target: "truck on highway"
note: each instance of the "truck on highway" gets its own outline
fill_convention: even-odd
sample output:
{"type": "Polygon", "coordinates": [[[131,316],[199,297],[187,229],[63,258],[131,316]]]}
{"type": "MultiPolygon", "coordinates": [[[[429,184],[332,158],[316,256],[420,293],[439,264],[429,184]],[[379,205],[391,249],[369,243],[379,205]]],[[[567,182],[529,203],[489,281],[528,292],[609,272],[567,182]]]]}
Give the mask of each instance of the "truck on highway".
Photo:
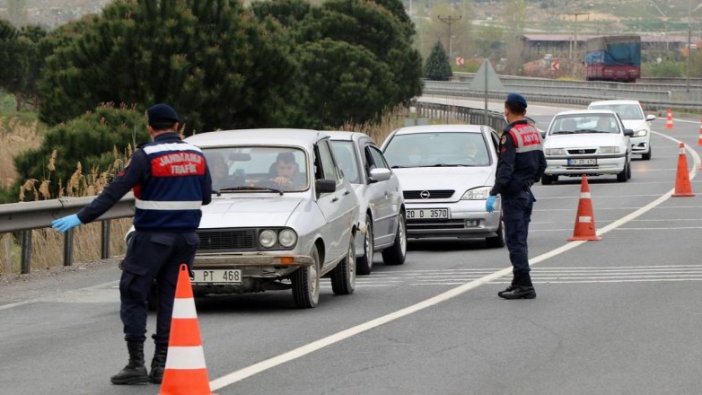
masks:
{"type": "Polygon", "coordinates": [[[586,54],[585,58],[586,68],[586,79],[589,81],[611,81],[634,82],[641,77],[641,37],[637,35],[619,35],[615,36],[605,36],[590,38],[586,43],[586,54]]]}

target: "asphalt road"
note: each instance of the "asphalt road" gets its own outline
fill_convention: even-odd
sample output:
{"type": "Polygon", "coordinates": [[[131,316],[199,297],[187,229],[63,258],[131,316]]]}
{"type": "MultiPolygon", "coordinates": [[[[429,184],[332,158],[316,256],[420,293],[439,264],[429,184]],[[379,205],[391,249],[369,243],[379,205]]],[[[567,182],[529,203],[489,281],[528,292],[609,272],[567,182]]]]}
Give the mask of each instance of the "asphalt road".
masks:
{"type": "MultiPolygon", "coordinates": [[[[634,160],[631,181],[617,184],[613,177],[590,178],[596,226],[603,233],[601,242],[566,242],[572,234],[580,186],[578,178],[533,189],[537,198],[529,241],[537,299],[506,302],[495,295],[510,281],[507,249],[485,249],[480,241],[412,242],[406,264],[398,267],[381,265],[378,253],[373,274],[359,278],[355,295],[335,297],[325,279],[319,306],[311,310],[296,310],[289,292],[198,299],[198,314],[212,390],[221,394],[700,394],[702,313],[697,303],[702,297],[702,266],[698,257],[702,235],[702,184],[693,178],[692,187],[701,194],[688,198],[668,198],[674,185],[679,139],[698,152],[699,123],[676,121],[673,131],[664,128],[665,119],[655,121],[652,161],[634,160]]],[[[117,387],[108,381],[126,362],[126,349],[122,341],[115,261],[83,267],[70,272],[0,285],[0,394],[157,394],[159,386],[117,387]]],[[[556,109],[531,105],[530,114],[544,127],[556,109]]],[[[699,165],[697,157],[688,152],[690,169],[699,165]]],[[[147,342],[149,360],[154,346],[147,342]]],[[[149,327],[152,332],[155,318],[150,317],[149,327]]]]}

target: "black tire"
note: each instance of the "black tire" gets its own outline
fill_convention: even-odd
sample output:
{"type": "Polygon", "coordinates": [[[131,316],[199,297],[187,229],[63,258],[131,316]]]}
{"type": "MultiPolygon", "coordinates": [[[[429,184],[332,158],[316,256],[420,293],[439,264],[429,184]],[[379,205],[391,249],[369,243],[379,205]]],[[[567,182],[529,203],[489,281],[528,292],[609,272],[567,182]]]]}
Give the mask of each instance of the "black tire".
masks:
{"type": "Polygon", "coordinates": [[[373,232],[372,217],[366,216],[365,222],[366,228],[366,232],[364,235],[364,255],[357,258],[356,263],[357,273],[361,275],[367,275],[371,273],[373,265],[374,243],[374,236],[373,232]]]}
{"type": "Polygon", "coordinates": [[[649,148],[649,151],[646,153],[642,154],[642,160],[650,160],[652,155],[652,148],[649,148]]]}
{"type": "Polygon", "coordinates": [[[557,180],[557,176],[543,174],[541,180],[542,185],[550,185],[557,180]]]}
{"type": "Polygon", "coordinates": [[[486,245],[489,248],[501,248],[505,246],[505,240],[504,221],[500,217],[500,223],[497,230],[497,235],[493,237],[489,237],[485,239],[486,245]]]}
{"type": "Polygon", "coordinates": [[[334,294],[339,295],[348,295],[353,293],[355,289],[356,271],[356,261],[354,237],[352,235],[346,255],[331,272],[331,283],[334,294]]]}
{"type": "Polygon", "coordinates": [[[392,246],[382,251],[383,262],[387,265],[401,265],[405,263],[407,248],[407,239],[405,217],[403,212],[398,215],[398,225],[395,240],[392,246]]]}
{"type": "Polygon", "coordinates": [[[320,278],[319,274],[320,266],[320,261],[319,254],[316,247],[314,247],[311,254],[314,262],[311,266],[305,267],[301,267],[292,274],[291,279],[293,296],[295,303],[298,308],[313,308],[317,306],[319,300],[320,286],[320,278]]]}
{"type": "Polygon", "coordinates": [[[627,175],[630,171],[629,169],[630,165],[630,164],[626,163],[625,167],[621,172],[617,174],[617,182],[625,182],[628,180],[627,175]]]}

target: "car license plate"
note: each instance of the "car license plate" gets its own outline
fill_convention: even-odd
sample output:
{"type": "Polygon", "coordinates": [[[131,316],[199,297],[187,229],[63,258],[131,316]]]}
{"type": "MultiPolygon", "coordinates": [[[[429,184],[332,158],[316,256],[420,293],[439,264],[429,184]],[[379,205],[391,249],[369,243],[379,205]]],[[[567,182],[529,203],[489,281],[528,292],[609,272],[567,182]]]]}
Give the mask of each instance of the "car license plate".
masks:
{"type": "Polygon", "coordinates": [[[439,209],[411,209],[407,210],[407,219],[448,219],[449,217],[447,208],[441,208],[439,209]]]}
{"type": "Polygon", "coordinates": [[[201,283],[216,284],[220,283],[229,284],[236,284],[241,283],[242,276],[241,274],[241,270],[229,269],[195,269],[193,271],[194,277],[190,279],[194,283],[201,283]]]}
{"type": "Polygon", "coordinates": [[[575,166],[580,165],[584,165],[593,166],[597,165],[597,159],[593,158],[589,158],[591,159],[568,159],[568,165],[575,166]]]}

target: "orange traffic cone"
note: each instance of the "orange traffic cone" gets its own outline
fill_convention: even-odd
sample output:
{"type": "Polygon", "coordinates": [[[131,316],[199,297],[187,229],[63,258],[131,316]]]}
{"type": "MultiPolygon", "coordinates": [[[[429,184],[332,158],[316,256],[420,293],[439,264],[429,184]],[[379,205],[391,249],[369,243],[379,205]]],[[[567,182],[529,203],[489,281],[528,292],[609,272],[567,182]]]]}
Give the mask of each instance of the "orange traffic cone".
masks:
{"type": "Polygon", "coordinates": [[[570,241],[596,241],[602,239],[596,235],[595,223],[590,191],[587,177],[583,174],[581,184],[581,189],[573,236],[567,239],[570,241]]]}
{"type": "Polygon", "coordinates": [[[698,139],[698,146],[702,146],[702,119],[700,122],[700,133],[698,139]]]}
{"type": "Polygon", "coordinates": [[[684,144],[680,142],[680,148],[678,161],[676,178],[675,191],[672,196],[677,197],[691,197],[695,195],[692,192],[689,176],[684,144]]]}
{"type": "Polygon", "coordinates": [[[671,129],[673,128],[672,109],[669,108],[668,111],[667,116],[666,127],[667,129],[671,129]]]}
{"type": "Polygon", "coordinates": [[[200,333],[188,268],[187,264],[181,264],[176,289],[169,340],[169,345],[160,395],[213,395],[210,390],[209,382],[201,340],[200,333]]]}

